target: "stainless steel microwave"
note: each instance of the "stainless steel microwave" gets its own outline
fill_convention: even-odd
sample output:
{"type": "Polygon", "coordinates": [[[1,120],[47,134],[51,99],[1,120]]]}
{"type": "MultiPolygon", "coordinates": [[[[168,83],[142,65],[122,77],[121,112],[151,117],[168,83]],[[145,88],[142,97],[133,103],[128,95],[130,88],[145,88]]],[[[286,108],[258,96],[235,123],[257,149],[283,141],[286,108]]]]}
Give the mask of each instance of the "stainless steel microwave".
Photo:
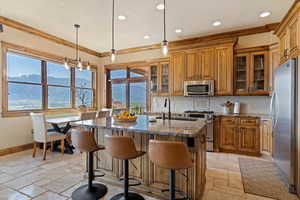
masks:
{"type": "Polygon", "coordinates": [[[198,81],[185,81],[184,84],[184,96],[214,96],[214,80],[202,80],[198,81]]]}

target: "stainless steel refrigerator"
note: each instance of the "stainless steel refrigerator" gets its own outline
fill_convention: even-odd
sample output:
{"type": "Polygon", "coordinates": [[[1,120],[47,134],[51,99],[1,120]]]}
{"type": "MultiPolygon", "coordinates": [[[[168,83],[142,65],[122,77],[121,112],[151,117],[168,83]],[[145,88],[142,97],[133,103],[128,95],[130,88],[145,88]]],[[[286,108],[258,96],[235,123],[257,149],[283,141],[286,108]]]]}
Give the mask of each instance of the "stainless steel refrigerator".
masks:
{"type": "Polygon", "coordinates": [[[297,175],[296,171],[297,167],[297,158],[296,160],[297,152],[297,107],[297,66],[298,64],[296,59],[291,59],[276,69],[274,73],[274,91],[272,95],[271,104],[271,112],[273,115],[273,130],[274,144],[273,155],[274,161],[282,173],[284,181],[288,184],[290,192],[295,193],[295,189],[297,184],[297,175]]]}

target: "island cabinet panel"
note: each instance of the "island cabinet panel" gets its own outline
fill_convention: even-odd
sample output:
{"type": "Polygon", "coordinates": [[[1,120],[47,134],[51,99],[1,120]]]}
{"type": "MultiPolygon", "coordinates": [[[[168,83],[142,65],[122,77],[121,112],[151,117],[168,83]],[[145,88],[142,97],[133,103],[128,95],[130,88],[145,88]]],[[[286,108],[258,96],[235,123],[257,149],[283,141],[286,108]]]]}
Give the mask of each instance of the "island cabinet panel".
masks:
{"type": "Polygon", "coordinates": [[[220,143],[216,145],[218,151],[222,151],[236,153],[240,153],[249,155],[253,155],[257,156],[260,155],[260,123],[258,118],[252,117],[238,117],[223,116],[219,117],[219,131],[215,130],[214,133],[217,134],[215,137],[220,139],[215,141],[220,143]]]}
{"type": "Polygon", "coordinates": [[[178,52],[171,55],[171,62],[172,68],[171,66],[172,72],[172,95],[175,96],[183,96],[184,91],[184,87],[185,73],[186,59],[185,52],[178,52]]]}
{"type": "Polygon", "coordinates": [[[200,74],[202,80],[214,80],[215,76],[215,52],[214,48],[203,48],[205,49],[200,49],[198,53],[199,64],[200,74]]]}
{"type": "Polygon", "coordinates": [[[233,46],[226,46],[222,47],[216,47],[215,50],[215,91],[216,95],[221,95],[219,96],[226,95],[233,95],[233,46]]]}
{"type": "MultiPolygon", "coordinates": [[[[140,126],[134,126],[138,131],[130,130],[131,125],[124,123],[121,129],[110,129],[111,121],[106,118],[96,120],[95,126],[101,127],[96,131],[96,137],[99,144],[105,145],[105,135],[126,136],[130,136],[134,139],[135,145],[138,151],[145,151],[146,154],[138,158],[130,160],[129,165],[129,176],[138,180],[142,183],[139,187],[135,187],[135,189],[142,194],[153,196],[163,200],[163,195],[161,191],[168,188],[169,182],[169,170],[165,169],[153,164],[149,159],[148,152],[150,140],[178,141],[183,142],[188,146],[193,163],[193,167],[189,169],[176,170],[176,187],[180,190],[188,194],[190,200],[201,200],[206,180],[206,128],[204,122],[190,122],[176,121],[176,128],[167,128],[171,123],[165,123],[161,120],[158,120],[155,125],[149,126],[148,131],[142,131],[141,127],[146,126],[146,116],[140,116],[140,122],[138,118],[137,124],[140,126]],[[169,133],[159,133],[159,131],[170,130],[175,132],[169,133]],[[180,124],[182,124],[185,131],[180,132],[180,124]],[[154,130],[158,134],[153,134],[154,130]],[[194,130],[193,134],[190,130],[194,130]],[[187,125],[188,130],[185,129],[187,125]],[[161,127],[161,129],[156,128],[161,127]]],[[[123,175],[123,162],[117,159],[113,159],[105,150],[98,152],[96,157],[97,161],[95,164],[96,169],[103,171],[106,175],[102,177],[97,177],[96,179],[103,182],[116,184],[122,187],[124,185],[119,180],[123,175]]],[[[133,179],[131,182],[135,182],[133,179]]]]}
{"type": "Polygon", "coordinates": [[[190,51],[186,51],[186,70],[185,68],[186,74],[186,80],[194,81],[195,80],[200,80],[201,78],[201,71],[199,67],[198,61],[198,57],[197,50],[188,50],[190,51]]]}

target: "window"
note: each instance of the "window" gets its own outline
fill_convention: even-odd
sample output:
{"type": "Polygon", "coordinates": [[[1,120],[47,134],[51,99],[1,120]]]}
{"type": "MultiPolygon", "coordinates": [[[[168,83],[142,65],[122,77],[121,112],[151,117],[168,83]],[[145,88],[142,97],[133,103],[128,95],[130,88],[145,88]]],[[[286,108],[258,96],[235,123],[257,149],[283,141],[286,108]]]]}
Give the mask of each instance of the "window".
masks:
{"type": "Polygon", "coordinates": [[[42,101],[43,103],[42,96],[42,71],[41,69],[42,61],[26,57],[11,53],[7,53],[7,72],[8,104],[8,110],[27,110],[42,109],[42,101]]]}
{"type": "Polygon", "coordinates": [[[108,83],[107,81],[108,89],[108,93],[107,106],[116,109],[127,109],[138,114],[140,114],[147,110],[147,86],[146,75],[147,69],[142,67],[136,67],[135,69],[131,68],[111,70],[107,70],[108,76],[108,83]]]}
{"type": "MultiPolygon", "coordinates": [[[[88,107],[95,107],[96,90],[95,81],[96,72],[85,70],[81,71],[76,68],[67,69],[60,62],[50,61],[46,59],[39,59],[42,55],[30,56],[20,53],[21,47],[14,45],[12,46],[18,49],[8,48],[12,44],[2,43],[3,52],[4,52],[3,56],[6,57],[4,68],[5,73],[3,77],[5,83],[3,87],[3,113],[26,113],[33,111],[37,111],[63,109],[74,109],[81,105],[85,105],[88,107]]],[[[27,52],[31,54],[30,49],[27,52]]],[[[38,51],[32,51],[36,53],[38,51]]]]}
{"type": "Polygon", "coordinates": [[[87,105],[88,107],[92,107],[93,103],[94,92],[93,87],[93,72],[87,70],[83,70],[81,71],[76,68],[75,72],[76,86],[76,106],[83,105],[87,105]]]}

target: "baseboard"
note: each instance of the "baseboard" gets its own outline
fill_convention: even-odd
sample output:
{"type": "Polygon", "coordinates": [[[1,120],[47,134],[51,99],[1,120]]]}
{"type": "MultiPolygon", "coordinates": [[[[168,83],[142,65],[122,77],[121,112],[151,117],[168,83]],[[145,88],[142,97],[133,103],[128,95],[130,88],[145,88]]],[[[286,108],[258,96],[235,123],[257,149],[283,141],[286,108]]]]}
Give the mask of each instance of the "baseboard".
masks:
{"type": "Polygon", "coordinates": [[[2,156],[10,154],[19,152],[27,150],[33,148],[33,143],[29,143],[29,144],[22,145],[13,147],[6,148],[4,149],[0,149],[0,156],[2,156]]]}

